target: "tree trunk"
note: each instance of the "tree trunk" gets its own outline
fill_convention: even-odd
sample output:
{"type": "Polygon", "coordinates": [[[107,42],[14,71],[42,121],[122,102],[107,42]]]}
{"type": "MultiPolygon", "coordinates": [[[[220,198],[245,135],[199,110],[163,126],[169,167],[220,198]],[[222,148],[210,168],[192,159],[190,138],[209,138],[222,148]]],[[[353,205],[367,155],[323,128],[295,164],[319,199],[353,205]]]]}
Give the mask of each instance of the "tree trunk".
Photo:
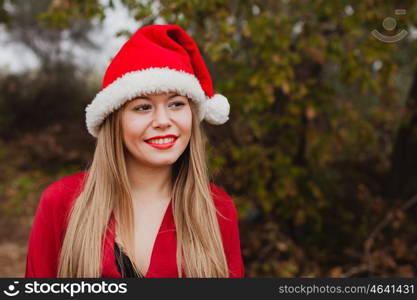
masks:
{"type": "Polygon", "coordinates": [[[401,198],[409,197],[417,193],[417,111],[417,69],[416,67],[407,103],[407,108],[406,117],[399,128],[396,140],[393,149],[391,161],[391,170],[389,175],[388,194],[391,198],[401,198]]]}

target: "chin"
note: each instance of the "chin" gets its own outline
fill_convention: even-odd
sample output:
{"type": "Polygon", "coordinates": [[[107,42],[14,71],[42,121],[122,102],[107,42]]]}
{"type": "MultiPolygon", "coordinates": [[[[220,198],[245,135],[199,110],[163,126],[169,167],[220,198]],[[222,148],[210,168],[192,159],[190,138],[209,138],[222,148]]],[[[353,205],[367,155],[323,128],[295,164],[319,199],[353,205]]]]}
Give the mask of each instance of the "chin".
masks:
{"type": "Polygon", "coordinates": [[[149,161],[148,164],[153,166],[156,167],[165,167],[171,165],[172,165],[178,160],[178,156],[176,159],[163,159],[156,161],[149,161]]]}

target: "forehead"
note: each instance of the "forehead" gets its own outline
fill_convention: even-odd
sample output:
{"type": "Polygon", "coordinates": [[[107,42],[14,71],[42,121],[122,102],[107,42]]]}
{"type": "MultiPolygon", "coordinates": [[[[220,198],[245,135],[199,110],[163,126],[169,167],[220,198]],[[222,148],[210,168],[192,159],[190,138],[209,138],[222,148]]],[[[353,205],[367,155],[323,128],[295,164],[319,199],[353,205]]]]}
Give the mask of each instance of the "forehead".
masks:
{"type": "Polygon", "coordinates": [[[137,100],[166,100],[178,95],[179,96],[181,96],[180,93],[173,91],[174,92],[155,93],[148,93],[139,95],[130,100],[132,101],[137,100]]]}
{"type": "Polygon", "coordinates": [[[164,98],[169,97],[175,95],[179,95],[179,93],[174,91],[170,91],[172,92],[168,92],[152,93],[145,93],[137,96],[133,99],[140,98],[164,98]]]}

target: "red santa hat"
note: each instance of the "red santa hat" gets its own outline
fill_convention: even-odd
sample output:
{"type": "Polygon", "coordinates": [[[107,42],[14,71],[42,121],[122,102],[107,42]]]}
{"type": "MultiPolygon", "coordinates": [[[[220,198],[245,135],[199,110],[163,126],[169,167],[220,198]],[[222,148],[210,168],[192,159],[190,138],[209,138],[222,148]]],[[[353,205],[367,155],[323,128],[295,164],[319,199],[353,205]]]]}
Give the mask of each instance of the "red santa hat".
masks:
{"type": "Polygon", "coordinates": [[[219,125],[225,123],[229,118],[230,105],[225,97],[219,94],[214,94],[211,78],[197,45],[184,29],[176,25],[151,25],[140,28],[121,48],[109,65],[105,73],[101,90],[86,108],[86,123],[89,133],[97,137],[100,126],[107,116],[119,108],[126,102],[142,94],[174,91],[181,95],[188,97],[197,104],[199,121],[206,120],[209,124],[219,125]]]}

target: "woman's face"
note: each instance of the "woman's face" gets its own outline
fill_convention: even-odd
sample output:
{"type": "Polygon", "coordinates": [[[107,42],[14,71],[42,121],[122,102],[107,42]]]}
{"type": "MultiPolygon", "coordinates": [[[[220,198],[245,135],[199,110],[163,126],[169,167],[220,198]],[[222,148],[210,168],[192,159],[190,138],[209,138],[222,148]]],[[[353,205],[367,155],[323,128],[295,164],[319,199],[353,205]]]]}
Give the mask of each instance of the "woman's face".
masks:
{"type": "Polygon", "coordinates": [[[181,96],[174,92],[169,93],[149,94],[140,96],[126,103],[123,108],[121,120],[122,124],[123,140],[129,156],[128,159],[132,159],[143,165],[150,167],[158,167],[171,165],[177,160],[187,147],[191,136],[192,120],[192,114],[190,104],[187,97],[181,96]]]}

